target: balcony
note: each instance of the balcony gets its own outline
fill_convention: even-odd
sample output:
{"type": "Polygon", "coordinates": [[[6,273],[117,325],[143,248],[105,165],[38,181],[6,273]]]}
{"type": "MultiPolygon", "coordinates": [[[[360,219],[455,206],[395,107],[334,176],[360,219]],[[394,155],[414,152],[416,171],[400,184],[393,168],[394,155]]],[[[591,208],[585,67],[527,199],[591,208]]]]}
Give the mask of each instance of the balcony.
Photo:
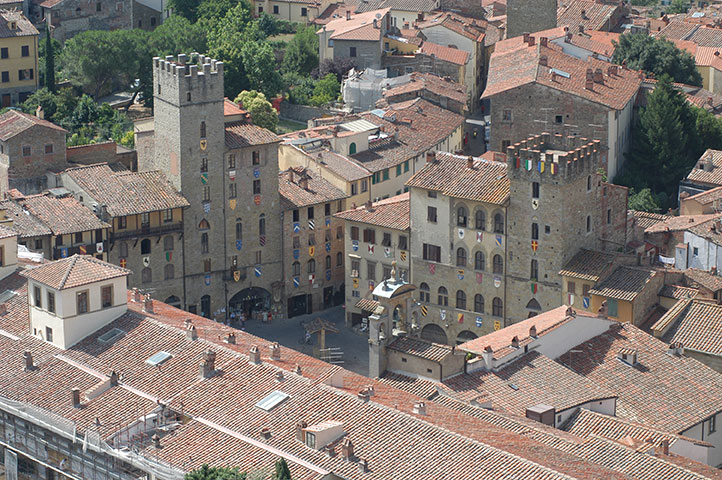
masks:
{"type": "Polygon", "coordinates": [[[149,225],[141,225],[141,228],[137,229],[124,229],[111,232],[110,237],[111,242],[116,240],[135,237],[160,235],[173,232],[181,232],[183,229],[183,223],[168,223],[170,224],[161,225],[156,227],[152,227],[149,225]]]}

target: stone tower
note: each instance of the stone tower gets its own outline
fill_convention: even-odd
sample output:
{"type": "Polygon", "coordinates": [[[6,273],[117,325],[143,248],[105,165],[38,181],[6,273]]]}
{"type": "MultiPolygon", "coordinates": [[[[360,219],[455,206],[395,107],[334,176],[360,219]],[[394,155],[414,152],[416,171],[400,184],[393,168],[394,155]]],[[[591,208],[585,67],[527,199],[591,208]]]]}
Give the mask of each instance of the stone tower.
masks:
{"type": "Polygon", "coordinates": [[[600,141],[543,133],[529,138],[507,148],[507,169],[510,182],[510,203],[508,209],[506,292],[507,316],[512,323],[561,305],[562,281],[559,272],[569,259],[581,248],[593,249],[597,247],[596,220],[599,208],[596,202],[597,180],[595,173],[599,164],[600,141]]]}
{"type": "Polygon", "coordinates": [[[557,0],[507,0],[507,30],[506,34],[507,38],[519,36],[526,32],[532,33],[557,27],[557,0]]]}

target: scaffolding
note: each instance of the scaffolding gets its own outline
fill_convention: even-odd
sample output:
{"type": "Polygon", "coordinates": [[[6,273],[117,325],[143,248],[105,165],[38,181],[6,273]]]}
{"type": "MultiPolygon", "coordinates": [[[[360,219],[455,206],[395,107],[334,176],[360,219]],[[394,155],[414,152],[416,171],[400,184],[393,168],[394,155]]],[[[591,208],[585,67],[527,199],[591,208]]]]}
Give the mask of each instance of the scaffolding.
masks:
{"type": "Polygon", "coordinates": [[[410,75],[405,75],[393,78],[387,78],[387,74],[386,70],[367,69],[360,71],[350,70],[346,79],[344,79],[342,90],[344,103],[355,112],[360,111],[366,111],[375,108],[376,102],[382,98],[383,89],[410,82],[410,75]]]}

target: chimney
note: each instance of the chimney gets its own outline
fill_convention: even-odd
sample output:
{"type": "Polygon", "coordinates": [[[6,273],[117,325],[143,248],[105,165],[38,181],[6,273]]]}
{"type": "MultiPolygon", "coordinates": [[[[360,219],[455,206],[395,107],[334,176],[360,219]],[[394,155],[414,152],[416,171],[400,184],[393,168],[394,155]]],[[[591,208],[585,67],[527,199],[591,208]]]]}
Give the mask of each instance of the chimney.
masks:
{"type": "Polygon", "coordinates": [[[375,395],[375,387],[372,385],[367,385],[366,387],[366,391],[370,397],[375,395]]]}
{"type": "Polygon", "coordinates": [[[307,428],[308,424],[304,421],[299,421],[298,423],[297,421],[295,432],[296,440],[300,441],[305,443],[304,434],[304,429],[307,428]]]}
{"type": "Polygon", "coordinates": [[[368,461],[365,459],[361,460],[360,459],[358,466],[359,466],[359,470],[363,473],[367,473],[368,471],[368,461]]]}
{"type": "Polygon", "coordinates": [[[78,408],[80,408],[81,404],[80,395],[80,389],[76,388],[71,389],[72,395],[72,403],[73,407],[78,408]]]}
{"type": "Polygon", "coordinates": [[[548,38],[546,37],[540,37],[539,42],[542,47],[547,47],[548,43],[548,38]]]}
{"type": "Polygon", "coordinates": [[[371,200],[367,200],[364,204],[364,209],[370,212],[371,212],[374,210],[372,201],[371,200]]]}
{"type": "Polygon", "coordinates": [[[593,85],[594,83],[593,79],[586,79],[585,84],[585,89],[590,91],[594,91],[593,85]]]}
{"type": "Polygon", "coordinates": [[[713,97],[711,96],[710,95],[707,99],[707,103],[709,106],[713,106],[713,97]]]}
{"type": "Polygon", "coordinates": [[[467,159],[467,168],[472,169],[474,168],[474,157],[472,156],[468,156],[467,159]]]}
{"type": "Polygon", "coordinates": [[[403,28],[408,30],[410,27],[410,25],[408,21],[405,21],[403,25],[403,28]]]}
{"type": "Polygon", "coordinates": [[[419,12],[417,15],[417,21],[419,22],[423,22],[425,18],[424,13],[425,12],[419,12]]]}
{"type": "Polygon", "coordinates": [[[518,336],[514,336],[511,341],[511,347],[514,348],[519,348],[519,341],[518,336]]]}
{"type": "Polygon", "coordinates": [[[570,43],[573,37],[573,34],[571,32],[567,32],[565,36],[565,41],[566,43],[570,43]]]}
{"type": "Polygon", "coordinates": [[[341,451],[342,457],[346,460],[352,460],[354,457],[354,448],[353,444],[348,437],[343,440],[341,447],[341,451]]]}
{"type": "Polygon", "coordinates": [[[598,317],[603,318],[607,318],[607,304],[606,300],[601,303],[601,304],[598,310],[597,315],[598,317]]]}
{"type": "Polygon", "coordinates": [[[198,337],[196,327],[191,324],[187,327],[186,332],[186,338],[192,341],[197,340],[198,337]]]}
{"type": "Polygon", "coordinates": [[[250,348],[249,353],[249,361],[252,363],[256,364],[260,364],[261,362],[261,357],[260,352],[257,345],[253,344],[250,348]]]}
{"type": "Polygon", "coordinates": [[[553,70],[551,70],[551,80],[552,82],[556,82],[557,76],[556,72],[553,70]]]}
{"type": "Polygon", "coordinates": [[[379,28],[378,25],[378,21],[375,17],[373,20],[373,28],[375,29],[379,28]]]}
{"type": "Polygon", "coordinates": [[[434,162],[436,159],[436,153],[433,151],[428,151],[426,154],[426,162],[429,163],[434,162]]]}
{"type": "Polygon", "coordinates": [[[228,334],[226,338],[226,343],[235,345],[236,343],[236,338],[235,333],[232,332],[228,334]]]}
{"type": "Polygon", "coordinates": [[[414,403],[412,411],[416,414],[419,415],[426,415],[426,410],[425,403],[421,401],[422,402],[418,402],[414,403]]]}
{"type": "Polygon", "coordinates": [[[664,455],[669,455],[669,440],[667,439],[665,439],[661,441],[660,445],[661,449],[661,453],[664,455]]]}
{"type": "Polygon", "coordinates": [[[633,349],[625,348],[621,348],[618,352],[617,358],[630,365],[635,365],[637,362],[637,351],[633,349]]]}
{"type": "Polygon", "coordinates": [[[152,299],[150,294],[146,294],[144,297],[143,307],[143,311],[146,313],[154,313],[153,310],[153,304],[152,299]]]}
{"type": "Polygon", "coordinates": [[[215,367],[216,353],[208,348],[204,354],[204,358],[200,368],[201,377],[207,379],[212,377],[215,373],[215,367]]]}
{"type": "Polygon", "coordinates": [[[139,288],[133,288],[132,291],[132,301],[138,303],[142,302],[142,295],[139,288]]]}
{"type": "Polygon", "coordinates": [[[38,106],[35,113],[36,117],[41,120],[44,120],[44,111],[41,105],[38,105],[38,106]]]}
{"type": "Polygon", "coordinates": [[[357,395],[358,399],[362,401],[363,403],[367,403],[369,400],[369,395],[367,391],[365,390],[361,390],[357,395]]]}
{"type": "Polygon", "coordinates": [[[535,44],[535,37],[530,35],[528,45],[530,46],[534,46],[535,44]]]}
{"type": "Polygon", "coordinates": [[[30,351],[25,351],[23,355],[24,363],[24,370],[27,371],[31,371],[35,369],[34,363],[32,355],[30,351]]]}
{"type": "Polygon", "coordinates": [[[532,338],[537,338],[537,330],[535,325],[532,325],[529,330],[529,336],[532,338]]]}
{"type": "Polygon", "coordinates": [[[539,58],[539,65],[542,66],[547,66],[548,64],[548,59],[546,55],[540,55],[539,58]]]}
{"type": "Polygon", "coordinates": [[[486,346],[482,354],[482,357],[485,363],[486,369],[488,370],[492,370],[493,368],[493,364],[494,360],[493,355],[493,351],[491,346],[486,346]]]}
{"type": "Polygon", "coordinates": [[[581,11],[581,18],[583,19],[587,19],[586,11],[587,10],[583,9],[581,11]]]}
{"type": "Polygon", "coordinates": [[[307,190],[308,190],[308,177],[304,176],[303,176],[299,178],[298,184],[302,189],[307,190]]]}
{"type": "Polygon", "coordinates": [[[580,24],[578,28],[579,28],[579,33],[582,34],[583,34],[585,29],[583,24],[580,24]]]}
{"type": "Polygon", "coordinates": [[[603,72],[602,72],[601,68],[597,68],[594,72],[593,77],[594,82],[600,84],[604,84],[603,72]]]}
{"type": "Polygon", "coordinates": [[[262,427],[260,433],[262,438],[267,439],[269,439],[271,436],[270,428],[268,427],[262,427]]]}
{"type": "Polygon", "coordinates": [[[152,436],[152,440],[156,449],[158,449],[162,448],[160,441],[161,440],[159,435],[157,433],[152,436]]]}
{"type": "Polygon", "coordinates": [[[529,39],[530,35],[529,32],[524,32],[523,35],[523,43],[529,44],[529,39]]]}
{"type": "Polygon", "coordinates": [[[294,369],[294,373],[299,376],[302,375],[302,370],[300,365],[298,364],[297,363],[294,369]]]}
{"type": "Polygon", "coordinates": [[[284,375],[282,371],[278,371],[275,376],[276,381],[278,382],[282,382],[284,379],[284,375]]]}
{"type": "Polygon", "coordinates": [[[349,21],[351,20],[351,13],[350,9],[347,8],[346,13],[346,20],[349,21]]]}
{"type": "Polygon", "coordinates": [[[112,370],[109,376],[109,381],[110,387],[113,387],[118,386],[119,378],[119,376],[116,371],[112,370]]]}
{"type": "Polygon", "coordinates": [[[569,306],[568,306],[565,313],[566,317],[574,317],[576,316],[576,312],[574,310],[571,305],[569,306]]]}
{"type": "Polygon", "coordinates": [[[274,342],[271,346],[270,348],[271,352],[271,358],[275,360],[280,360],[281,356],[281,351],[280,346],[278,342],[274,342]]]}

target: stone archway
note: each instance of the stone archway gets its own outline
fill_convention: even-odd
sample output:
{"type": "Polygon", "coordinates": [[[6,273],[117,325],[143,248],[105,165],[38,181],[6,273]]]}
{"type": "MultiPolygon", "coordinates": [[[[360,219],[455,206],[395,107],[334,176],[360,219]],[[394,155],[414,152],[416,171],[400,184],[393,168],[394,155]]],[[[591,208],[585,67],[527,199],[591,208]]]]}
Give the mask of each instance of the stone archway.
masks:
{"type": "Polygon", "coordinates": [[[271,293],[265,289],[260,287],[251,287],[240,291],[231,297],[229,301],[229,311],[238,314],[245,314],[246,318],[250,318],[251,314],[255,311],[266,311],[270,309],[271,299],[271,293]]]}
{"type": "Polygon", "coordinates": [[[468,330],[464,330],[458,334],[456,341],[456,344],[459,345],[464,343],[475,339],[479,337],[473,332],[468,330]]]}
{"type": "Polygon", "coordinates": [[[172,306],[177,308],[181,308],[181,300],[178,296],[172,295],[165,299],[164,303],[165,303],[172,306]]]}
{"type": "Polygon", "coordinates": [[[439,326],[435,324],[431,323],[426,325],[422,328],[421,335],[422,338],[428,341],[435,342],[433,343],[447,344],[448,340],[447,336],[444,330],[439,326]]]}

